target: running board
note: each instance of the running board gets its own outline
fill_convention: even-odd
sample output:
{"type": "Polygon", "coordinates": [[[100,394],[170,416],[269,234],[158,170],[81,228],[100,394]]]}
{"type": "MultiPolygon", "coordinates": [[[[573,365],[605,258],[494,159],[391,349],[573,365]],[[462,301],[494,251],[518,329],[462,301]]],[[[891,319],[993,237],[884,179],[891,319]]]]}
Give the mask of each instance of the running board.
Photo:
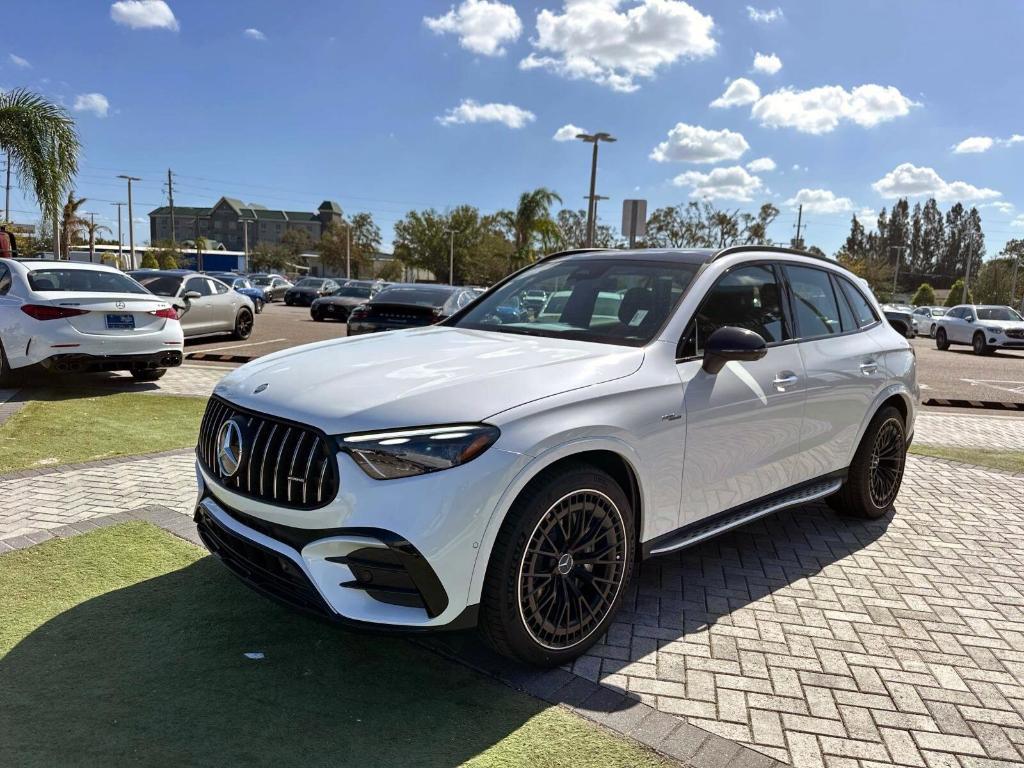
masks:
{"type": "Polygon", "coordinates": [[[690,546],[733,528],[738,527],[757,519],[784,509],[813,501],[830,495],[838,490],[842,484],[842,478],[830,478],[808,484],[794,490],[746,505],[685,527],[675,534],[671,534],[664,541],[652,542],[653,546],[646,553],[648,557],[669,553],[690,546]]]}

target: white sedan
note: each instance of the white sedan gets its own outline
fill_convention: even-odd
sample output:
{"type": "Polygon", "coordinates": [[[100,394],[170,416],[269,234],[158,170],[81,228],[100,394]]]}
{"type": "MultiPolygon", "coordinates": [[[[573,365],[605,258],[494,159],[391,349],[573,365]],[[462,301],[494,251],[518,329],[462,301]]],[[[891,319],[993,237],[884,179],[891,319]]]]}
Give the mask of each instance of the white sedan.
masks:
{"type": "Polygon", "coordinates": [[[177,312],[167,301],[150,293],[137,282],[118,270],[100,265],[48,260],[16,260],[0,258],[0,384],[6,383],[16,372],[37,368],[60,373],[99,371],[129,371],[136,379],[150,381],[160,378],[167,368],[180,365],[183,358],[183,335],[177,312]]]}

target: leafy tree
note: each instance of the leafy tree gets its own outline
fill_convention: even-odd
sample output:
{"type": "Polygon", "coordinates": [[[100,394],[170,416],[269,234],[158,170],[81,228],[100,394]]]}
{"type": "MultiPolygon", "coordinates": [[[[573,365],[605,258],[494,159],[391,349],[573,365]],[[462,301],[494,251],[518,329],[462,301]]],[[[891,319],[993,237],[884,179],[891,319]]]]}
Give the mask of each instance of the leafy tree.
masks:
{"type": "Polygon", "coordinates": [[[908,261],[908,277],[925,272],[923,268],[923,228],[922,211],[920,203],[915,203],[911,217],[908,261]]]}
{"type": "MultiPolygon", "coordinates": [[[[554,229],[542,234],[543,250],[548,252],[586,247],[586,222],[587,214],[585,210],[561,209],[554,219],[554,229]]],[[[614,247],[616,243],[615,233],[610,226],[598,223],[595,228],[594,247],[605,248],[614,247]]]]}
{"type": "Polygon", "coordinates": [[[972,279],[973,289],[979,303],[1006,305],[1010,305],[1014,303],[1010,293],[1015,260],[1011,258],[995,258],[984,263],[977,273],[977,280],[972,279]]]}
{"type": "Polygon", "coordinates": [[[35,94],[23,89],[0,92],[0,152],[9,152],[11,165],[19,182],[30,190],[43,212],[44,218],[52,220],[60,211],[65,194],[70,192],[73,179],[77,172],[80,143],[74,122],[65,109],[35,94]]]}
{"type": "Polygon", "coordinates": [[[60,221],[61,237],[61,249],[60,258],[68,259],[73,239],[79,236],[87,220],[78,214],[79,209],[85,204],[87,198],[74,198],[74,191],[68,191],[67,200],[64,204],[60,221]]]}
{"type": "Polygon", "coordinates": [[[1004,246],[1001,255],[1011,259],[1015,265],[1011,275],[1011,287],[1012,295],[1010,304],[1015,307],[1019,307],[1024,302],[1024,298],[1021,298],[1024,293],[1024,239],[1011,239],[1004,246]]]}
{"type": "Polygon", "coordinates": [[[742,237],[744,244],[770,245],[771,241],[767,236],[767,229],[779,215],[779,209],[771,203],[764,203],[760,208],[756,216],[746,213],[741,214],[740,218],[742,237]]]}
{"type": "Polygon", "coordinates": [[[250,253],[250,261],[254,271],[279,271],[284,268],[286,261],[286,256],[284,250],[280,247],[276,245],[260,241],[250,253]]]}
{"type": "Polygon", "coordinates": [[[151,251],[146,251],[142,257],[141,262],[141,268],[146,269],[160,269],[160,264],[156,255],[151,251]]]}
{"type": "Polygon", "coordinates": [[[295,262],[300,254],[312,251],[314,245],[311,237],[305,229],[295,228],[290,228],[281,237],[280,244],[286,256],[290,261],[295,262]]]}
{"type": "Polygon", "coordinates": [[[180,262],[182,254],[178,247],[170,241],[161,241],[153,243],[153,247],[146,255],[151,255],[156,259],[159,269],[176,269],[180,266],[180,262]]]}
{"type": "Polygon", "coordinates": [[[974,303],[974,295],[972,291],[968,290],[966,302],[962,302],[964,283],[963,278],[958,278],[953,284],[945,301],[944,306],[949,307],[953,307],[963,303],[974,303]]]}
{"type": "Polygon", "coordinates": [[[864,227],[854,214],[851,219],[851,230],[844,243],[836,255],[838,261],[852,263],[866,259],[870,251],[867,235],[864,227]]]}
{"type": "Polygon", "coordinates": [[[921,283],[911,299],[911,304],[916,307],[919,306],[935,306],[936,298],[933,287],[927,283],[921,283]]]}
{"type": "Polygon", "coordinates": [[[90,262],[94,261],[95,254],[96,236],[100,231],[111,231],[108,227],[97,223],[91,218],[87,220],[83,219],[82,224],[82,228],[86,233],[88,237],[90,252],[90,262]]]}
{"type": "Polygon", "coordinates": [[[513,260],[518,266],[536,260],[538,242],[544,236],[553,236],[556,226],[551,216],[550,208],[553,204],[562,202],[560,196],[552,190],[543,187],[524,193],[520,197],[515,211],[503,211],[496,214],[505,226],[514,244],[513,260]]]}
{"type": "Polygon", "coordinates": [[[378,272],[376,277],[385,281],[390,282],[400,281],[403,276],[403,270],[402,265],[398,259],[391,259],[384,264],[378,272]]]}
{"type": "Polygon", "coordinates": [[[924,274],[932,274],[941,270],[940,265],[945,249],[945,229],[942,214],[934,198],[930,198],[922,209],[921,226],[921,247],[919,257],[915,254],[915,263],[917,271],[924,274]]]}

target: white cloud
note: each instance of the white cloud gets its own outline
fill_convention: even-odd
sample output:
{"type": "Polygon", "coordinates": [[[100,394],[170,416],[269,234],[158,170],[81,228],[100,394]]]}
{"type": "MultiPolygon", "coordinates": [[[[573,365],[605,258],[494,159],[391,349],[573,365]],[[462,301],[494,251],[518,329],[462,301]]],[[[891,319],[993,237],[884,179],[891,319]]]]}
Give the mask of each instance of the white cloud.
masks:
{"type": "Polygon", "coordinates": [[[713,55],[718,47],[712,34],[715,21],[682,0],[645,0],[620,12],[621,0],[566,0],[561,14],[544,8],[536,16],[536,37],[530,41],[537,50],[520,62],[520,69],[543,68],[570,79],[586,79],[621,92],[635,91],[639,88],[638,79],[654,77],[658,69],[682,59],[698,59],[713,55]]]}
{"type": "Polygon", "coordinates": [[[686,172],[675,177],[671,182],[676,186],[690,188],[690,196],[709,200],[720,199],[729,199],[749,202],[754,194],[762,189],[761,179],[748,173],[745,169],[739,166],[712,169],[708,174],[695,171],[686,172]]]}
{"type": "Polygon", "coordinates": [[[790,127],[804,133],[819,134],[831,132],[843,121],[847,120],[863,127],[870,127],[908,114],[911,107],[920,105],[906,97],[896,87],[865,84],[848,91],[840,86],[823,86],[801,91],[790,88],[784,88],[765,95],[754,104],[751,114],[767,127],[790,127]]]}
{"type": "Polygon", "coordinates": [[[577,126],[573,124],[569,123],[558,129],[552,138],[556,141],[562,142],[575,140],[577,135],[583,133],[587,133],[586,129],[577,126]]]}
{"type": "Polygon", "coordinates": [[[1011,222],[1011,226],[1019,228],[1024,228],[1024,214],[1018,216],[1011,222]]]}
{"type": "Polygon", "coordinates": [[[756,83],[746,78],[737,78],[730,83],[723,94],[710,103],[710,107],[723,108],[751,104],[757,101],[761,96],[760,90],[756,83]]]}
{"type": "Polygon", "coordinates": [[[1019,143],[1024,142],[1024,135],[1017,134],[1013,134],[1010,138],[1006,140],[1006,144],[1013,145],[1019,143]]]}
{"type": "Polygon", "coordinates": [[[1004,214],[1010,214],[1015,210],[1015,206],[1011,203],[1007,201],[996,201],[994,202],[979,204],[977,208],[987,208],[992,209],[1004,214]]]}
{"type": "Polygon", "coordinates": [[[254,28],[246,28],[243,32],[244,36],[250,39],[258,41],[266,41],[266,36],[263,32],[258,29],[254,28]]]}
{"type": "Polygon", "coordinates": [[[727,129],[713,130],[679,123],[669,131],[667,140],[660,143],[651,151],[650,158],[659,162],[679,162],[712,163],[737,159],[749,149],[749,145],[741,134],[727,129]]]}
{"type": "Polygon", "coordinates": [[[747,6],[748,17],[751,21],[768,24],[781,20],[784,15],[782,9],[777,7],[772,9],[768,9],[764,10],[755,8],[751,6],[747,6]]]}
{"type": "Polygon", "coordinates": [[[109,108],[109,101],[102,93],[84,93],[76,96],[73,107],[74,110],[80,112],[91,112],[98,117],[103,118],[107,116],[109,108]]]}
{"type": "Polygon", "coordinates": [[[871,208],[867,207],[863,207],[855,214],[862,223],[867,220],[873,220],[877,218],[878,212],[871,208]]]}
{"type": "Polygon", "coordinates": [[[179,30],[179,24],[168,4],[163,0],[118,0],[110,6],[110,16],[114,22],[135,29],[161,28],[175,31],[179,30]]]}
{"type": "Polygon", "coordinates": [[[977,153],[982,153],[987,151],[994,145],[995,141],[991,137],[983,136],[973,136],[965,139],[958,143],[953,149],[954,153],[960,154],[977,153]]]}
{"type": "Polygon", "coordinates": [[[9,60],[16,66],[22,68],[31,68],[30,62],[24,58],[13,53],[9,53],[9,60]]]}
{"type": "Polygon", "coordinates": [[[777,166],[774,160],[769,157],[761,157],[748,162],[745,167],[749,171],[754,173],[763,172],[769,172],[775,170],[777,166]]]}
{"type": "Polygon", "coordinates": [[[795,209],[801,205],[806,212],[826,214],[847,212],[853,209],[853,202],[849,198],[836,196],[832,191],[823,189],[809,189],[805,188],[800,190],[785,203],[795,209]]]}
{"type": "Polygon", "coordinates": [[[902,163],[871,186],[881,195],[887,198],[934,196],[937,200],[953,200],[970,201],[991,199],[1001,196],[1000,192],[987,188],[979,188],[962,181],[948,182],[942,179],[934,169],[927,167],[919,167],[909,163],[902,163]]]}
{"type": "Polygon", "coordinates": [[[516,41],[522,33],[522,23],[514,7],[505,3],[486,0],[464,0],[457,8],[453,6],[447,14],[434,18],[424,16],[423,23],[436,34],[452,33],[459,36],[460,46],[472,52],[487,56],[499,56],[505,54],[504,44],[516,41]]]}
{"type": "Polygon", "coordinates": [[[753,65],[753,70],[770,75],[776,74],[782,67],[781,59],[775,54],[763,54],[759,52],[755,54],[753,65]]]}
{"type": "Polygon", "coordinates": [[[481,104],[471,99],[464,99],[458,106],[450,109],[444,115],[436,118],[440,124],[445,125],[494,122],[499,123],[513,129],[519,129],[536,119],[534,113],[511,104],[491,103],[481,104]]]}

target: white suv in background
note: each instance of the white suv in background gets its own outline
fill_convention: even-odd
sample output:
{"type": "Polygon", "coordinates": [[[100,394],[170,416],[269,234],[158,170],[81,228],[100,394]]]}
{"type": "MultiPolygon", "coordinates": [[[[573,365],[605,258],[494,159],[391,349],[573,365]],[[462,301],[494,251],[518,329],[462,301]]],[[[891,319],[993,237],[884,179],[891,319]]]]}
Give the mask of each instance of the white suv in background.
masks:
{"type": "Polygon", "coordinates": [[[0,386],[19,372],[37,367],[57,374],[97,371],[130,371],[135,378],[148,381],[160,378],[167,368],[180,365],[183,357],[183,335],[177,312],[167,301],[153,295],[133,279],[118,270],[103,265],[51,260],[16,260],[5,258],[0,260],[0,386]]]}
{"type": "Polygon", "coordinates": [[[918,335],[924,335],[930,337],[934,337],[939,318],[945,316],[948,311],[948,308],[937,306],[922,306],[916,308],[912,313],[912,320],[915,330],[918,335]]]}
{"type": "Polygon", "coordinates": [[[998,349],[1024,349],[1024,318],[1011,307],[996,305],[960,305],[950,309],[948,313],[938,320],[935,332],[936,347],[941,350],[947,350],[951,344],[961,344],[970,345],[976,355],[987,355],[998,349]]]}
{"type": "Polygon", "coordinates": [[[836,262],[782,249],[745,247],[722,250],[589,251],[555,254],[511,276],[453,316],[432,327],[322,342],[269,355],[228,374],[218,385],[201,426],[197,455],[199,495],[195,519],[206,546],[240,577],[265,594],[342,623],[414,631],[478,626],[498,652],[538,665],[560,665],[588,649],[612,622],[638,560],[675,551],[780,509],[822,498],[854,516],[886,515],[899,489],[919,396],[911,345],[884,321],[878,304],[836,262]],[[540,294],[566,296],[556,312],[511,316],[500,309],[540,294]]]}

